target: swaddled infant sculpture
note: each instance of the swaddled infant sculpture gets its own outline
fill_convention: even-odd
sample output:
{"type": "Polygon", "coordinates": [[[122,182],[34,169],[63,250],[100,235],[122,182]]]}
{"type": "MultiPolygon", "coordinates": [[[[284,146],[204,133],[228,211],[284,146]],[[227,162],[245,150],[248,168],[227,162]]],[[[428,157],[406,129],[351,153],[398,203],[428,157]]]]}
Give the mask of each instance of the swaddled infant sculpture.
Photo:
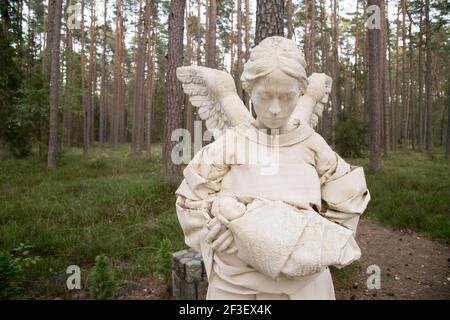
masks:
{"type": "Polygon", "coordinates": [[[202,254],[209,282],[207,299],[335,299],[335,294],[329,266],[343,267],[358,259],[361,253],[354,238],[359,218],[370,200],[362,167],[349,166],[314,129],[328,100],[332,81],[326,74],[314,73],[307,78],[303,53],[292,40],[281,37],[268,37],[254,48],[241,76],[242,86],[249,95],[257,118],[253,117],[237,94],[233,78],[225,72],[198,66],[181,67],[177,69],[177,76],[193,106],[197,107],[200,118],[205,120],[207,129],[214,133],[215,141],[201,149],[183,171],[184,179],[176,192],[177,196],[176,206],[178,219],[183,230],[186,244],[202,254]]]}

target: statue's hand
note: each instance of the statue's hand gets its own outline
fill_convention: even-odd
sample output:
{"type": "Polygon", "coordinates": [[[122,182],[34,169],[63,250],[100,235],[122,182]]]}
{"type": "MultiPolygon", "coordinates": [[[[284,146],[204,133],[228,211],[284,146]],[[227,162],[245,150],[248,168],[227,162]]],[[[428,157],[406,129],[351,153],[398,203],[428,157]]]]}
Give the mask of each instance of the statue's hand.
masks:
{"type": "Polygon", "coordinates": [[[322,100],[325,104],[328,100],[328,96],[331,91],[332,82],[332,78],[323,73],[312,73],[308,79],[309,84],[306,90],[305,94],[310,96],[314,98],[316,102],[322,102],[322,100]]]}
{"type": "Polygon", "coordinates": [[[213,250],[220,252],[225,251],[228,253],[234,253],[237,251],[235,246],[233,246],[234,239],[231,230],[227,229],[227,224],[231,221],[240,217],[246,212],[246,205],[238,201],[235,197],[226,195],[220,195],[214,200],[212,205],[211,212],[214,217],[208,224],[209,231],[207,236],[206,241],[212,245],[213,250]]]}
{"type": "Polygon", "coordinates": [[[217,252],[222,252],[224,251],[229,254],[233,254],[237,251],[237,247],[233,246],[234,240],[231,230],[227,229],[218,218],[214,217],[207,225],[209,231],[206,237],[206,242],[210,244],[213,250],[217,252]]]}

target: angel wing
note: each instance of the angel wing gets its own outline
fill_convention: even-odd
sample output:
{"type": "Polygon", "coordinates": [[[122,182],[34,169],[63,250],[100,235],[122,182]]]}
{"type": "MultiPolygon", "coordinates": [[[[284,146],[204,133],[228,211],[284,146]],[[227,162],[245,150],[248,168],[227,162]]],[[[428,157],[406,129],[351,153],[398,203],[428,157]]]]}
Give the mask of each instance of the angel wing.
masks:
{"type": "Polygon", "coordinates": [[[252,124],[254,119],[242,101],[238,96],[233,78],[226,72],[199,66],[185,66],[177,68],[177,78],[181,81],[184,92],[189,96],[189,100],[193,106],[198,108],[198,114],[201,119],[205,121],[206,128],[213,133],[215,139],[221,136],[227,128],[236,126],[242,124],[252,124]]]}
{"type": "Polygon", "coordinates": [[[302,123],[306,123],[314,129],[317,126],[319,119],[322,115],[324,109],[324,105],[328,103],[330,92],[331,94],[332,82],[332,78],[322,73],[313,73],[308,79],[309,84],[305,94],[300,98],[294,110],[287,123],[287,129],[292,130],[298,127],[302,123]]]}

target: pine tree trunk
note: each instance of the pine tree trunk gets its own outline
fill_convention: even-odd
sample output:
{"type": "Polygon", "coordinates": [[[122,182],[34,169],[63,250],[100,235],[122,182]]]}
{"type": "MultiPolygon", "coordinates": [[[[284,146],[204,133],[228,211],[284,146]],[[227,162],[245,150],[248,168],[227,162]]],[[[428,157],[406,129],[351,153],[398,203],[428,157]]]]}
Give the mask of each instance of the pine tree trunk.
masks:
{"type": "Polygon", "coordinates": [[[181,128],[182,120],[182,113],[180,109],[182,101],[182,90],[181,85],[176,76],[176,68],[182,65],[184,18],[185,0],[171,0],[170,4],[169,27],[168,59],[167,63],[166,84],[166,103],[164,133],[163,158],[164,166],[163,168],[165,179],[170,182],[178,182],[181,174],[181,166],[174,163],[171,156],[172,152],[176,153],[177,142],[171,141],[172,132],[177,129],[181,128]]]}
{"type": "MultiPolygon", "coordinates": [[[[71,94],[74,85],[73,50],[73,44],[72,31],[67,25],[66,30],[67,34],[66,35],[67,60],[66,63],[66,78],[65,97],[63,119],[63,145],[64,149],[70,149],[72,137],[71,138],[72,128],[72,104],[73,98],[71,94]]],[[[68,7],[71,7],[73,3],[73,0],[68,0],[68,7]]]]}
{"type": "Polygon", "coordinates": [[[240,77],[242,73],[243,69],[243,63],[242,40],[242,0],[237,0],[237,73],[236,82],[237,92],[240,98],[242,99],[243,97],[243,93],[242,84],[240,80],[240,77]]]}
{"type": "Polygon", "coordinates": [[[250,56],[250,2],[249,0],[245,0],[246,17],[245,36],[245,48],[246,52],[245,55],[245,59],[248,60],[250,56]]]}
{"type": "MultiPolygon", "coordinates": [[[[381,35],[380,37],[381,30],[376,28],[372,28],[368,30],[369,52],[369,63],[368,76],[369,84],[368,82],[370,99],[368,102],[370,106],[370,152],[369,157],[371,169],[375,172],[381,171],[380,150],[381,145],[380,136],[380,113],[382,105],[382,100],[383,98],[380,77],[382,70],[379,66],[381,51],[381,35]]],[[[375,5],[380,7],[382,0],[368,0],[368,5],[375,5]]]]}
{"type": "MultiPolygon", "coordinates": [[[[321,0],[320,2],[321,14],[320,12],[321,35],[321,71],[328,74],[329,70],[328,61],[328,43],[327,20],[326,15],[325,0],[321,0]]],[[[329,116],[327,108],[325,108],[322,117],[319,121],[320,127],[320,133],[325,139],[329,140],[329,134],[327,129],[328,127],[328,118],[329,116]]],[[[356,69],[355,72],[356,74],[356,69]]]]}
{"type": "Polygon", "coordinates": [[[408,83],[407,74],[408,76],[406,53],[406,0],[402,0],[402,103],[401,107],[402,111],[401,124],[401,147],[404,151],[406,149],[407,139],[408,117],[408,108],[409,104],[408,97],[408,83]]]}
{"type": "Polygon", "coordinates": [[[103,146],[105,139],[106,116],[107,104],[107,99],[106,76],[106,52],[107,30],[107,13],[108,1],[106,0],[104,2],[104,21],[102,39],[102,50],[101,73],[101,88],[100,97],[99,120],[99,141],[101,146],[103,146]]]}
{"type": "Polygon", "coordinates": [[[126,113],[125,92],[126,89],[124,76],[125,72],[125,46],[124,29],[123,18],[121,15],[120,23],[121,27],[120,28],[120,70],[119,77],[120,75],[119,100],[119,143],[124,143],[128,141],[127,136],[128,129],[127,125],[128,121],[127,122],[128,113],[126,113]]]}
{"type": "Polygon", "coordinates": [[[288,0],[287,11],[287,37],[288,39],[292,39],[293,37],[294,28],[293,27],[293,5],[292,0],[288,0]]]}
{"type": "MultiPolygon", "coordinates": [[[[235,45],[235,41],[234,36],[235,38],[234,25],[234,10],[235,12],[234,5],[234,1],[230,0],[231,23],[230,38],[230,73],[236,80],[236,75],[234,74],[235,68],[234,63],[235,65],[235,51],[234,47],[235,45]]],[[[242,14],[239,11],[238,14],[242,14]]]]}
{"type": "MultiPolygon", "coordinates": [[[[89,102],[89,98],[86,93],[85,72],[85,41],[84,22],[84,18],[81,18],[81,53],[80,51],[81,58],[80,62],[81,72],[81,88],[82,94],[83,126],[83,153],[87,153],[89,149],[90,144],[89,125],[89,108],[88,104],[89,102]]],[[[81,17],[85,17],[84,16],[84,0],[81,0],[81,17]]]]}
{"type": "Polygon", "coordinates": [[[446,157],[449,161],[450,159],[450,76],[448,76],[448,80],[447,82],[448,86],[447,97],[447,125],[446,144],[446,157]]]}
{"type": "Polygon", "coordinates": [[[51,65],[50,88],[50,121],[49,140],[47,164],[48,168],[53,168],[57,166],[57,123],[58,117],[59,83],[60,61],[59,53],[60,49],[61,24],[62,10],[62,0],[52,0],[53,14],[52,19],[53,21],[51,51],[51,65]]]}
{"type": "Polygon", "coordinates": [[[432,79],[432,69],[431,36],[430,9],[430,0],[425,0],[425,13],[426,35],[426,73],[425,77],[426,95],[426,151],[431,152],[433,145],[433,138],[432,115],[433,86],[432,79]]]}
{"type": "MultiPolygon", "coordinates": [[[[245,0],[245,10],[246,14],[245,19],[246,17],[245,28],[245,60],[248,60],[250,56],[250,5],[249,0],[245,0]]],[[[250,100],[249,95],[245,92],[243,93],[244,97],[244,102],[246,106],[250,111],[251,109],[250,100]]]]}
{"type": "Polygon", "coordinates": [[[95,99],[96,85],[97,81],[96,72],[96,60],[95,56],[96,48],[95,20],[95,0],[91,0],[91,13],[90,36],[90,49],[89,72],[89,114],[88,118],[89,126],[89,136],[90,142],[94,142],[94,119],[95,99]]]}
{"type": "Polygon", "coordinates": [[[201,42],[202,37],[201,28],[201,0],[198,0],[197,7],[198,11],[197,15],[197,65],[200,66],[202,65],[201,52],[201,46],[202,40],[201,42]]]}
{"type": "Polygon", "coordinates": [[[394,103],[392,123],[393,127],[392,144],[391,146],[394,151],[397,147],[398,141],[399,113],[399,108],[400,110],[399,101],[400,74],[400,60],[399,62],[400,53],[399,49],[400,45],[399,41],[400,35],[400,14],[401,6],[399,2],[397,10],[397,22],[396,43],[395,66],[395,80],[394,99],[394,103]]]}
{"type": "Polygon", "coordinates": [[[338,98],[339,80],[339,58],[338,54],[339,42],[338,12],[338,5],[337,0],[333,0],[332,26],[333,37],[332,62],[332,74],[333,82],[331,96],[332,100],[331,105],[332,103],[331,131],[331,141],[334,146],[335,140],[334,127],[337,122],[337,115],[339,111],[340,107],[340,102],[338,98]]]}
{"type": "Polygon", "coordinates": [[[208,51],[208,55],[207,66],[211,68],[215,68],[216,66],[216,36],[217,14],[217,0],[210,0],[209,14],[209,18],[208,51]]]}
{"type": "Polygon", "coordinates": [[[120,52],[121,50],[121,36],[120,31],[121,9],[121,0],[116,0],[116,28],[115,35],[114,58],[113,88],[112,105],[112,110],[111,114],[112,118],[112,124],[110,128],[110,136],[112,146],[117,146],[119,142],[119,122],[120,98],[119,96],[120,88],[121,56],[120,52]]]}
{"type": "Polygon", "coordinates": [[[408,10],[409,24],[409,28],[408,32],[409,40],[409,74],[410,82],[409,86],[410,90],[409,94],[410,96],[409,102],[409,106],[411,118],[411,138],[412,148],[415,149],[417,148],[417,134],[416,123],[415,100],[414,92],[415,92],[413,77],[413,42],[412,29],[413,21],[410,13],[408,10]]]}
{"type": "MultiPolygon", "coordinates": [[[[158,14],[156,10],[153,14],[153,23],[152,32],[148,31],[148,48],[149,50],[147,67],[148,71],[147,76],[147,112],[146,135],[146,145],[147,149],[146,151],[148,159],[151,159],[152,155],[152,147],[153,109],[153,103],[155,87],[155,66],[156,46],[157,24],[157,20],[158,14]]],[[[149,4],[153,5],[153,0],[149,0],[149,4]]],[[[149,28],[151,27],[149,24],[149,28]]]]}
{"type": "Polygon", "coordinates": [[[382,52],[381,56],[383,69],[382,72],[382,79],[383,101],[383,117],[381,120],[383,124],[383,147],[384,155],[388,156],[390,152],[391,130],[390,122],[391,106],[389,92],[390,83],[389,82],[389,61],[387,60],[386,53],[387,48],[386,43],[390,41],[387,34],[388,16],[387,11],[387,7],[384,0],[383,0],[381,4],[381,26],[382,40],[381,38],[382,52]]]}
{"type": "Polygon", "coordinates": [[[315,70],[316,56],[316,0],[311,0],[311,24],[310,29],[309,50],[309,57],[308,62],[309,74],[310,74],[315,70]]]}
{"type": "MultiPolygon", "coordinates": [[[[185,16],[186,14],[186,27],[187,45],[185,59],[185,65],[191,65],[193,58],[193,39],[194,29],[191,18],[189,4],[189,0],[187,0],[186,3],[185,16]]],[[[187,95],[185,95],[185,99],[184,103],[185,109],[185,127],[189,132],[192,140],[193,135],[194,121],[194,109],[192,105],[189,100],[187,95]]]]}
{"type": "Polygon", "coordinates": [[[258,1],[257,0],[256,18],[255,41],[255,45],[257,45],[263,40],[268,37],[273,36],[280,36],[284,37],[284,0],[262,0],[258,1]]]}
{"type": "Polygon", "coordinates": [[[142,149],[143,135],[142,137],[143,115],[143,107],[144,109],[143,101],[145,73],[145,57],[146,35],[146,24],[149,19],[149,7],[146,5],[145,14],[143,12],[142,5],[142,0],[140,0],[140,7],[137,28],[137,37],[136,60],[135,81],[133,111],[132,145],[133,153],[139,153],[142,149]],[[143,22],[145,26],[142,26],[143,22]],[[144,14],[145,18],[143,20],[144,14]]]}
{"type": "Polygon", "coordinates": [[[305,0],[305,13],[304,32],[304,52],[305,60],[307,67],[307,72],[309,72],[308,65],[309,67],[309,56],[310,58],[309,49],[309,35],[309,1],[311,0],[305,0]]]}
{"type": "Polygon", "coordinates": [[[209,60],[208,56],[209,54],[209,26],[210,4],[209,0],[206,0],[205,7],[205,64],[206,66],[209,60]]]}

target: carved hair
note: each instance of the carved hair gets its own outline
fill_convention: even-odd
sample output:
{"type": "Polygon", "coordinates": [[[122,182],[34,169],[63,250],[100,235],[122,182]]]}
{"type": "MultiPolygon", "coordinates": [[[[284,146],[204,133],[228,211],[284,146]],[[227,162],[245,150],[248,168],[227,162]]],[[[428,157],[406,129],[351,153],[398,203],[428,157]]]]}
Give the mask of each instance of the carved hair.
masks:
{"type": "Polygon", "coordinates": [[[277,68],[287,75],[299,80],[300,89],[305,92],[308,82],[305,69],[306,65],[303,52],[297,46],[293,40],[278,36],[272,36],[265,39],[253,48],[249,60],[245,63],[243,72],[241,76],[242,87],[248,92],[250,91],[254,81],[269,74],[277,68]]]}

